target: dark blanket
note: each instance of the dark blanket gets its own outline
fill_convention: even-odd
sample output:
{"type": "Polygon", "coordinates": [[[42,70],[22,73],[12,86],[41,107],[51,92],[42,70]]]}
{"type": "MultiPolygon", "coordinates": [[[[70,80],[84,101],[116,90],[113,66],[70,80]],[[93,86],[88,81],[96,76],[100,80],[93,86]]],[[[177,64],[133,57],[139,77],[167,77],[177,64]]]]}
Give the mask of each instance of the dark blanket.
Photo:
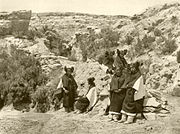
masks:
{"type": "Polygon", "coordinates": [[[112,77],[112,79],[110,84],[110,88],[112,92],[113,91],[120,89],[124,83],[125,79],[124,75],[122,75],[119,77],[115,75],[112,77]]]}
{"type": "Polygon", "coordinates": [[[134,94],[136,90],[132,88],[128,88],[127,92],[126,93],[126,97],[125,95],[124,101],[122,106],[122,110],[128,113],[142,113],[143,109],[143,104],[144,98],[136,101],[134,101],[134,94]]]}
{"type": "Polygon", "coordinates": [[[85,112],[86,111],[88,106],[89,106],[90,103],[88,99],[86,98],[88,97],[83,97],[81,98],[77,101],[75,105],[76,109],[77,109],[82,112],[85,112]]]}
{"type": "Polygon", "coordinates": [[[105,56],[103,60],[103,64],[107,66],[109,69],[113,69],[113,65],[114,61],[113,56],[107,55],[109,56],[105,56]]]}
{"type": "Polygon", "coordinates": [[[110,102],[110,110],[109,111],[113,112],[120,113],[121,109],[122,109],[122,105],[126,94],[126,89],[123,89],[119,92],[113,92],[112,95],[110,102]]]}
{"type": "Polygon", "coordinates": [[[120,112],[122,108],[122,104],[126,94],[126,88],[121,89],[123,88],[121,88],[125,80],[125,79],[124,75],[122,75],[119,77],[115,75],[112,78],[110,85],[111,92],[110,103],[110,109],[109,111],[113,112],[120,113],[120,112]]]}
{"type": "Polygon", "coordinates": [[[125,69],[123,68],[127,67],[127,62],[125,58],[121,56],[117,56],[114,61],[114,65],[116,68],[120,68],[125,69]]]}

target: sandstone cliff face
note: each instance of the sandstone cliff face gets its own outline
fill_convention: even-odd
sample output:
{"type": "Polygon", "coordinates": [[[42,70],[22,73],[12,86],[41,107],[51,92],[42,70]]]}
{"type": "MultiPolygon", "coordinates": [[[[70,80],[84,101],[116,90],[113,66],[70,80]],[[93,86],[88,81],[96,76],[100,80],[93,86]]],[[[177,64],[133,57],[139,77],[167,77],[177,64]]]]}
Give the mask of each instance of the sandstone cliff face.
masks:
{"type": "Polygon", "coordinates": [[[5,12],[1,12],[0,15],[0,36],[9,35],[13,35],[17,37],[20,37],[24,35],[28,30],[29,25],[31,17],[31,11],[28,11],[22,10],[20,11],[14,11],[10,13],[5,12]]]}

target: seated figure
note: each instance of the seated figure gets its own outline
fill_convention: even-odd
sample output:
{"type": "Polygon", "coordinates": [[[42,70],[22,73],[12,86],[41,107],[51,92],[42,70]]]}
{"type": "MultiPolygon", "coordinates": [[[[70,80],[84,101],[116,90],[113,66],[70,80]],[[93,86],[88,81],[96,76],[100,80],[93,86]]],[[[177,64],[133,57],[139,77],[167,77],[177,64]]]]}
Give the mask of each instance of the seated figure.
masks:
{"type": "Polygon", "coordinates": [[[89,89],[86,95],[82,97],[79,98],[76,103],[75,106],[78,111],[78,113],[82,113],[87,111],[91,111],[97,102],[98,100],[98,96],[96,87],[94,82],[95,78],[93,77],[89,77],[87,81],[88,81],[89,89]]]}

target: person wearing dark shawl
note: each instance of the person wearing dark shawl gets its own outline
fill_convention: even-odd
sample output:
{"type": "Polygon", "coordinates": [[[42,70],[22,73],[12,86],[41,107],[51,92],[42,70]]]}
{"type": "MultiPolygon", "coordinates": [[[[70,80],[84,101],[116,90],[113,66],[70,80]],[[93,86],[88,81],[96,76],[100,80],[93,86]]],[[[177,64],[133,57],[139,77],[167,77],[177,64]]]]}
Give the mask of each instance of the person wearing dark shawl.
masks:
{"type": "MultiPolygon", "coordinates": [[[[113,66],[112,70],[109,70],[108,68],[107,73],[113,74],[115,69],[121,68],[121,70],[122,70],[127,67],[128,67],[128,65],[124,57],[127,53],[127,50],[121,51],[118,49],[117,50],[117,55],[115,59],[113,58],[114,52],[115,51],[111,52],[110,56],[111,54],[112,56],[111,57],[114,59],[110,61],[114,61],[113,62],[112,68],[113,66]]],[[[105,108],[105,112],[104,115],[108,115],[109,114],[109,110],[110,106],[108,105],[106,109],[105,108]]],[[[109,94],[110,97],[110,99],[111,101],[112,91],[110,91],[110,96],[109,94]]],[[[106,52],[106,55],[110,55],[108,54],[110,53],[106,52]]],[[[104,63],[106,63],[105,61],[104,63]]]]}
{"type": "Polygon", "coordinates": [[[138,112],[142,112],[143,108],[143,100],[144,100],[143,98],[136,101],[134,98],[134,95],[136,91],[137,90],[133,88],[135,83],[141,76],[141,74],[139,68],[140,65],[139,62],[137,62],[131,65],[131,73],[127,79],[126,80],[126,84],[127,88],[126,95],[123,102],[121,113],[122,113],[122,117],[120,121],[119,121],[120,123],[124,122],[128,124],[133,122],[134,118],[138,112]]]}
{"type": "Polygon", "coordinates": [[[78,111],[78,113],[82,113],[87,111],[91,111],[92,109],[95,105],[98,99],[97,93],[97,89],[96,89],[94,81],[96,79],[93,77],[91,77],[87,79],[89,87],[88,91],[85,96],[82,97],[78,99],[75,105],[75,106],[78,111]]]}
{"type": "Polygon", "coordinates": [[[64,89],[63,96],[63,107],[64,107],[66,112],[69,112],[74,111],[74,105],[75,99],[77,96],[77,87],[78,87],[76,82],[73,76],[72,75],[72,74],[74,70],[74,68],[73,67],[69,68],[65,67],[65,72],[67,72],[63,75],[62,79],[63,91],[64,89]]]}
{"type": "Polygon", "coordinates": [[[114,69],[113,65],[114,61],[114,57],[112,56],[116,53],[113,51],[110,52],[106,51],[104,55],[103,62],[104,65],[108,67],[108,69],[106,73],[110,73],[111,74],[113,69],[114,69]]]}
{"type": "Polygon", "coordinates": [[[126,59],[123,57],[127,54],[127,50],[119,51],[121,50],[117,49],[117,55],[114,61],[114,64],[115,68],[122,68],[123,69],[128,66],[126,59]]]}
{"type": "Polygon", "coordinates": [[[119,68],[117,69],[116,70],[114,76],[112,78],[110,85],[111,95],[110,102],[110,106],[109,113],[111,117],[110,118],[111,120],[118,121],[120,114],[120,110],[121,112],[123,102],[126,94],[126,88],[123,87],[126,77],[127,71],[127,69],[121,70],[123,69],[119,68]]]}

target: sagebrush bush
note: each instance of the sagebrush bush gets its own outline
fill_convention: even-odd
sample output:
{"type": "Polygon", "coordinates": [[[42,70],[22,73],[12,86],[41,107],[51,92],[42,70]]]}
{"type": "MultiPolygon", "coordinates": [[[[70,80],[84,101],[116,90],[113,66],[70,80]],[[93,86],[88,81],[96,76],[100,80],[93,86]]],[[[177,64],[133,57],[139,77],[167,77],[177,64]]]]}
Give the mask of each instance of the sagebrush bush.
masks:
{"type": "Polygon", "coordinates": [[[28,40],[33,40],[34,42],[35,38],[41,38],[45,36],[44,34],[35,28],[30,28],[32,29],[29,29],[26,35],[28,40]]]}
{"type": "Polygon", "coordinates": [[[82,51],[83,59],[85,62],[87,58],[89,58],[94,57],[99,54],[98,52],[102,49],[109,49],[113,47],[117,47],[119,44],[118,45],[119,38],[120,36],[118,32],[109,27],[104,27],[106,28],[102,28],[100,33],[98,35],[94,32],[89,32],[89,34],[83,34],[78,36],[77,42],[76,42],[82,51]]]}
{"type": "Polygon", "coordinates": [[[171,54],[176,50],[178,46],[177,46],[175,38],[170,37],[166,38],[164,36],[164,43],[162,43],[161,52],[161,53],[165,55],[170,54],[171,54]]]}
{"type": "Polygon", "coordinates": [[[179,20],[177,16],[172,16],[171,21],[173,24],[177,24],[179,20]]]}
{"type": "Polygon", "coordinates": [[[37,112],[43,112],[43,113],[48,111],[50,108],[51,101],[50,96],[50,89],[47,88],[49,87],[43,86],[39,87],[37,87],[37,90],[31,95],[34,102],[37,106],[36,108],[37,112]]]}
{"type": "Polygon", "coordinates": [[[137,38],[137,42],[134,46],[135,53],[138,55],[143,53],[145,48],[144,48],[142,40],[139,38],[137,38]]]}
{"type": "Polygon", "coordinates": [[[16,49],[15,47],[11,46],[11,50],[10,55],[5,52],[1,53],[0,56],[0,86],[1,92],[0,90],[1,99],[3,99],[4,103],[4,105],[12,104],[24,102],[31,102],[31,94],[35,92],[38,85],[39,86],[45,84],[47,80],[47,78],[45,74],[43,74],[39,61],[37,60],[32,56],[28,54],[22,50],[16,49]]]}
{"type": "Polygon", "coordinates": [[[151,49],[152,45],[152,44],[155,40],[155,37],[150,36],[149,37],[146,33],[142,40],[143,46],[145,49],[151,49]]]}
{"type": "Polygon", "coordinates": [[[131,35],[127,35],[125,39],[125,43],[128,45],[132,45],[131,44],[134,39],[131,35]]]}
{"type": "Polygon", "coordinates": [[[45,33],[46,39],[50,42],[46,42],[45,44],[49,49],[49,50],[57,55],[68,57],[70,54],[71,48],[66,46],[67,42],[62,35],[58,34],[59,33],[55,30],[48,30],[50,31],[46,31],[45,33]]]}
{"type": "Polygon", "coordinates": [[[105,46],[103,46],[108,48],[118,46],[119,37],[119,33],[117,31],[113,30],[111,29],[113,28],[107,27],[105,29],[104,27],[101,31],[101,35],[100,33],[101,38],[103,38],[105,42],[105,45],[104,43],[105,46]]]}
{"type": "Polygon", "coordinates": [[[162,34],[161,30],[160,30],[157,28],[155,28],[154,31],[154,35],[157,36],[161,36],[162,34]]]}
{"type": "Polygon", "coordinates": [[[76,57],[72,55],[70,55],[69,57],[68,55],[68,60],[73,61],[77,61],[76,57]]]}

